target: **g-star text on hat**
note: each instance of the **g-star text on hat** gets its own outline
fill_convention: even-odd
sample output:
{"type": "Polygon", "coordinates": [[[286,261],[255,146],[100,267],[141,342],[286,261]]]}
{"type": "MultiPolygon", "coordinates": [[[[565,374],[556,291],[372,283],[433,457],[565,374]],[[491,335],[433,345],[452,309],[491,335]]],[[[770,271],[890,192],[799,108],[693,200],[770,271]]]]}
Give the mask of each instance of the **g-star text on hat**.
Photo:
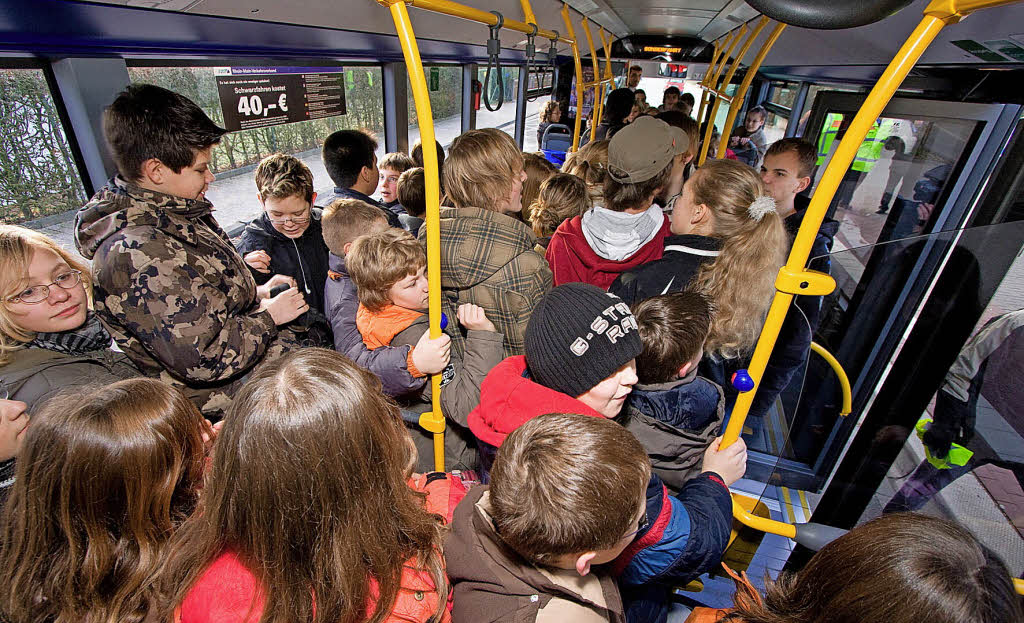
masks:
{"type": "Polygon", "coordinates": [[[578,336],[570,346],[571,352],[577,356],[581,356],[589,350],[591,340],[598,336],[604,336],[611,344],[615,344],[619,338],[633,330],[637,330],[638,326],[634,317],[625,303],[620,302],[603,310],[600,315],[594,319],[590,326],[591,331],[585,336],[578,336]]]}

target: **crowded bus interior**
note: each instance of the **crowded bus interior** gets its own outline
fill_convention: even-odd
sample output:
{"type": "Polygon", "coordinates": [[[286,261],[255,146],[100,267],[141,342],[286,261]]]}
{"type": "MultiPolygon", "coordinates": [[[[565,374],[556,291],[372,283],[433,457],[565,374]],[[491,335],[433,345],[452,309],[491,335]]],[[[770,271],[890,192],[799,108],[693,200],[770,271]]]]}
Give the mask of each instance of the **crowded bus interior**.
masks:
{"type": "Polygon", "coordinates": [[[1024,131],[1024,4],[1011,0],[682,0],[672,3],[649,0],[0,0],[0,621],[675,621],[1024,621],[1024,131]]]}

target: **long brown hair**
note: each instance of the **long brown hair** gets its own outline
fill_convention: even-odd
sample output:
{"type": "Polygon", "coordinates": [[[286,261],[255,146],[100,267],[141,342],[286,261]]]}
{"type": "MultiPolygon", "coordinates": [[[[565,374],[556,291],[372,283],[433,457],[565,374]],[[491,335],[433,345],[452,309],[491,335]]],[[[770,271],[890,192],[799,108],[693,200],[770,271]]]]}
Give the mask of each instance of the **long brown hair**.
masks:
{"type": "Polygon", "coordinates": [[[554,166],[542,156],[531,153],[523,153],[524,169],[527,174],[527,178],[523,184],[521,192],[521,203],[523,210],[521,214],[525,221],[527,216],[526,212],[531,204],[536,200],[543,182],[559,171],[554,166]]]}
{"type": "Polygon", "coordinates": [[[551,236],[561,223],[576,216],[581,216],[593,206],[587,185],[579,177],[565,173],[556,173],[542,183],[537,198],[528,208],[526,215],[536,236],[540,237],[551,236]]]}
{"type": "Polygon", "coordinates": [[[785,260],[787,238],[780,218],[774,210],[759,217],[752,216],[749,209],[754,200],[768,195],[759,176],[750,166],[731,160],[712,160],[704,164],[687,182],[692,190],[693,203],[707,205],[714,217],[714,230],[711,235],[723,240],[721,253],[713,262],[703,265],[691,284],[691,289],[706,295],[712,301],[715,312],[704,353],[721,358],[735,358],[752,349],[759,335],[774,292],[775,276],[785,260]]]}
{"type": "Polygon", "coordinates": [[[215,447],[211,475],[198,510],[176,535],[165,579],[171,596],[168,608],[179,606],[210,563],[227,549],[234,552],[259,581],[265,602],[261,623],[306,621],[344,623],[366,620],[371,578],[378,584],[377,607],[369,621],[378,622],[388,617],[398,592],[402,568],[410,559],[430,573],[440,596],[437,617],[443,612],[448,587],[438,549],[442,530],[439,518],[423,509],[423,498],[408,487],[411,443],[396,406],[381,394],[380,380],[333,350],[310,348],[296,351],[258,371],[235,398],[215,447]]]}
{"type": "Polygon", "coordinates": [[[139,378],[122,381],[82,394],[81,390],[52,399],[33,417],[18,459],[15,484],[3,517],[3,536],[0,548],[0,609],[6,619],[15,623],[59,622],[119,623],[145,621],[159,606],[155,584],[169,537],[194,507],[202,477],[205,452],[203,434],[207,426],[195,406],[178,391],[155,380],[139,378]]]}
{"type": "Polygon", "coordinates": [[[1007,566],[990,550],[981,544],[969,531],[950,521],[915,513],[898,513],[880,517],[857,528],[823,548],[799,573],[781,575],[777,581],[768,583],[763,605],[749,599],[738,602],[738,610],[730,618],[747,623],[857,623],[872,621],[891,623],[1020,623],[1024,618],[1007,566]]]}

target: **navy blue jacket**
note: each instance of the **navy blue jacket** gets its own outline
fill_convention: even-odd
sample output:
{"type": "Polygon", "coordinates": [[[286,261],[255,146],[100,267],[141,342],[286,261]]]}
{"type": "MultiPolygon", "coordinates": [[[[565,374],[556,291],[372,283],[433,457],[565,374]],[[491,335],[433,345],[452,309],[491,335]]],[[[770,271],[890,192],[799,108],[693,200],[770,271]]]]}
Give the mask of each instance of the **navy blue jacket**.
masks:
{"type": "Polygon", "coordinates": [[[401,224],[399,220],[396,212],[389,209],[382,203],[360,192],[350,188],[335,187],[331,193],[318,198],[316,202],[317,206],[321,207],[325,207],[337,199],[353,199],[362,201],[372,206],[380,208],[384,213],[388,221],[389,227],[401,228],[401,224]]]}

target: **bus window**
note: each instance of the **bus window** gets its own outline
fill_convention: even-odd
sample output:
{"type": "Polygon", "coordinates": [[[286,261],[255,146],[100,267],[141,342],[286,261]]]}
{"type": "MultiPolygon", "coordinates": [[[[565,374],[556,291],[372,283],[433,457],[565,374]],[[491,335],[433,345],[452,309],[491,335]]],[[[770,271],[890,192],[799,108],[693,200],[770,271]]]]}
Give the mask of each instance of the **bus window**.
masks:
{"type": "MultiPolygon", "coordinates": [[[[434,123],[435,139],[440,142],[446,152],[452,141],[461,133],[462,115],[462,68],[457,66],[424,66],[427,77],[428,91],[434,123]]],[[[408,140],[410,149],[420,137],[420,128],[410,85],[408,100],[408,113],[409,127],[408,140]]]]}
{"type": "MultiPolygon", "coordinates": [[[[334,186],[322,163],[320,151],[323,140],[334,131],[345,129],[366,129],[374,135],[378,142],[377,159],[384,155],[384,132],[382,70],[375,66],[345,66],[344,70],[346,114],[305,121],[237,131],[225,135],[218,146],[213,149],[211,170],[218,176],[205,194],[216,208],[217,219],[225,230],[232,231],[235,226],[251,220],[260,210],[252,174],[252,166],[271,153],[282,152],[296,156],[306,164],[313,173],[315,190],[318,194],[329,193],[334,186]]],[[[214,67],[180,67],[128,66],[131,81],[155,84],[179,93],[193,100],[218,124],[224,123],[214,67]]]]}
{"type": "Polygon", "coordinates": [[[480,108],[477,112],[476,128],[497,128],[507,133],[511,136],[515,137],[515,128],[517,96],[520,85],[520,71],[518,67],[502,67],[502,73],[503,83],[500,90],[496,72],[492,70],[490,83],[485,84],[486,66],[481,64],[478,68],[477,79],[482,83],[485,93],[489,94],[492,107],[498,104],[499,96],[503,102],[500,108],[493,112],[487,109],[482,100],[480,108]]]}
{"type": "Polygon", "coordinates": [[[47,230],[53,227],[36,221],[40,218],[66,214],[68,222],[73,219],[73,214],[86,200],[85,190],[43,72],[38,69],[13,69],[0,69],[0,122],[3,128],[4,146],[0,162],[0,222],[24,224],[53,235],[68,249],[75,248],[70,236],[47,230]]]}

